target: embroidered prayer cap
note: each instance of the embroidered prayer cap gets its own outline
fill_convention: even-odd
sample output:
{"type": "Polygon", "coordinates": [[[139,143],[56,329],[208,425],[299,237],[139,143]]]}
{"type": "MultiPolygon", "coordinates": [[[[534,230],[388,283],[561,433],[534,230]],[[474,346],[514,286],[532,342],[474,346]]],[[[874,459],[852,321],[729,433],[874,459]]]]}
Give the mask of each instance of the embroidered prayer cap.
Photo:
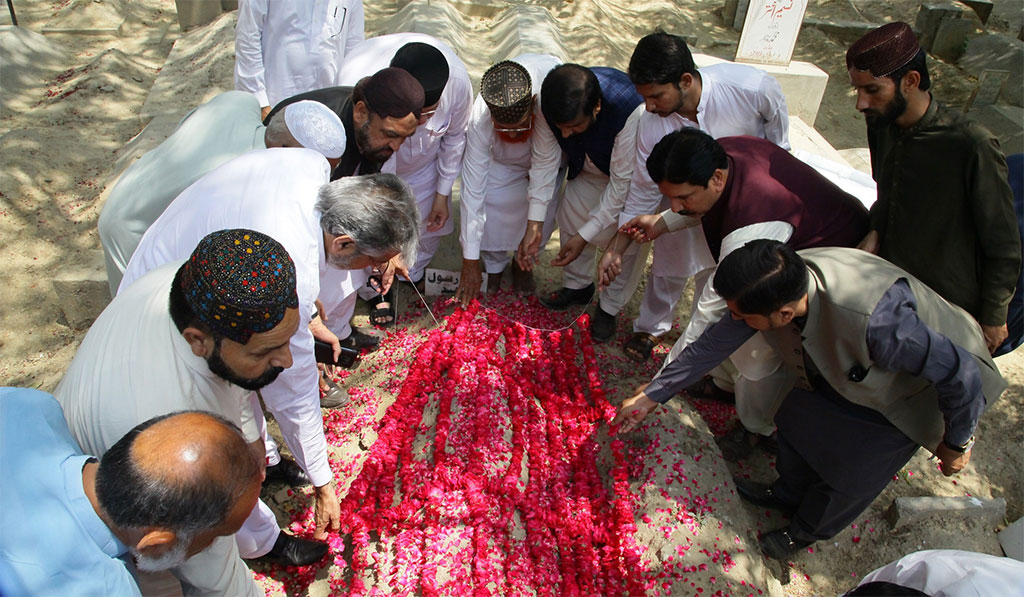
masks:
{"type": "Polygon", "coordinates": [[[396,53],[390,64],[391,67],[399,68],[405,70],[418,80],[422,86],[424,91],[423,107],[432,106],[438,102],[449,78],[449,65],[443,53],[435,47],[421,42],[412,42],[401,47],[396,53]]]}
{"type": "Polygon", "coordinates": [[[867,33],[854,43],[846,52],[846,63],[848,69],[852,67],[862,71],[869,71],[876,78],[887,76],[909,63],[920,50],[919,43],[910,26],[904,22],[894,22],[882,26],[867,33]]]}
{"type": "Polygon", "coordinates": [[[424,105],[424,91],[419,81],[406,71],[399,68],[388,67],[381,70],[370,77],[362,79],[357,85],[362,87],[362,94],[370,109],[380,117],[403,118],[411,113],[418,119],[424,105]]]}
{"type": "Polygon", "coordinates": [[[217,334],[243,344],[248,342],[252,334],[267,332],[279,324],[284,317],[286,309],[298,307],[295,266],[285,248],[268,235],[245,229],[229,229],[211,233],[202,239],[183,268],[180,285],[185,299],[199,320],[217,334]]]}
{"type": "Polygon", "coordinates": [[[531,107],[533,99],[531,79],[527,70],[521,65],[512,61],[505,60],[494,65],[485,72],[480,82],[480,93],[488,107],[495,122],[506,124],[517,123],[525,117],[531,107]]]}
{"type": "Polygon", "coordinates": [[[341,157],[345,150],[346,144],[346,135],[344,127],[338,115],[320,102],[309,100],[304,100],[289,105],[284,108],[284,118],[289,131],[296,141],[305,148],[316,150],[326,157],[332,159],[341,157]]]}

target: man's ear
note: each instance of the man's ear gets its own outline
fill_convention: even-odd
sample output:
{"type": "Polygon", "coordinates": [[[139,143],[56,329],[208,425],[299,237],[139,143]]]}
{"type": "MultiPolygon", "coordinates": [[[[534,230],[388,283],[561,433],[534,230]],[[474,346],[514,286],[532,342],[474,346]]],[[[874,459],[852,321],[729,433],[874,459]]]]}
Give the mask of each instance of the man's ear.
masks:
{"type": "Polygon", "coordinates": [[[159,557],[165,553],[174,546],[177,536],[173,531],[163,528],[151,528],[145,532],[136,545],[137,551],[143,555],[150,557],[159,557]]]}
{"type": "Polygon", "coordinates": [[[796,311],[795,307],[791,304],[787,304],[782,306],[777,312],[779,316],[780,322],[784,325],[788,324],[795,317],[796,311]]]}
{"type": "Polygon", "coordinates": [[[919,88],[921,81],[921,74],[915,70],[910,70],[905,74],[901,80],[901,85],[902,87],[901,92],[905,94],[911,90],[919,88]]]}
{"type": "Polygon", "coordinates": [[[680,89],[685,91],[691,87],[694,81],[692,73],[683,73],[679,81],[679,85],[680,89]]]}
{"type": "Polygon", "coordinates": [[[332,236],[330,242],[331,252],[336,254],[355,246],[353,239],[349,235],[341,234],[343,235],[332,236]]]}
{"type": "Polygon", "coordinates": [[[592,117],[596,118],[600,112],[602,107],[600,98],[599,100],[598,98],[597,104],[596,104],[592,114],[592,117]]]}
{"type": "Polygon", "coordinates": [[[353,105],[353,123],[357,129],[358,128],[364,125],[367,121],[369,117],[369,110],[367,105],[364,101],[360,100],[353,105]]]}
{"type": "Polygon", "coordinates": [[[188,343],[194,355],[201,358],[205,358],[210,355],[211,350],[208,346],[207,341],[211,337],[207,333],[195,327],[187,327],[182,331],[182,335],[188,343]]]}
{"type": "Polygon", "coordinates": [[[725,183],[727,179],[727,170],[719,168],[715,169],[709,182],[712,187],[712,190],[720,194],[724,189],[725,183]]]}

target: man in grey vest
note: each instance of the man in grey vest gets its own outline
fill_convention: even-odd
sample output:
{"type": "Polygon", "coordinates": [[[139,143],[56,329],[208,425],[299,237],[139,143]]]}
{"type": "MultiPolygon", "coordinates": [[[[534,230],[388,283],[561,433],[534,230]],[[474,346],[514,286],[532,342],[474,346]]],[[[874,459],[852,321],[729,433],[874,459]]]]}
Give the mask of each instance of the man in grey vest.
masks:
{"type": "Polygon", "coordinates": [[[985,407],[999,397],[1006,385],[990,356],[980,327],[972,317],[899,268],[866,252],[845,248],[814,248],[798,252],[777,241],[760,239],[737,249],[718,264],[713,288],[726,301],[730,314],[710,326],[648,385],[621,405],[616,420],[625,432],[634,429],[650,411],[695,381],[759,331],[780,357],[793,386],[776,415],[779,436],[778,479],[771,485],[736,479],[739,496],[755,504],[776,508],[793,515],[789,525],[762,535],[759,545],[767,556],[782,559],[820,539],[831,538],[858,517],[921,446],[936,455],[946,476],[959,472],[969,461],[977,421],[985,407]]]}

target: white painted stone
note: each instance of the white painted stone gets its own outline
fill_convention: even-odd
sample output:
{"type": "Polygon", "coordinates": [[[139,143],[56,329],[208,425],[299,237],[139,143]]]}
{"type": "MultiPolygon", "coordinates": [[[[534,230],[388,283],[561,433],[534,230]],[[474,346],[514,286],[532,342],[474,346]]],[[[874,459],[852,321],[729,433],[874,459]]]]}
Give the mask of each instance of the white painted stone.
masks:
{"type": "Polygon", "coordinates": [[[1020,561],[1024,561],[1024,518],[1020,518],[1000,532],[997,536],[1005,554],[1009,557],[1020,561]]]}

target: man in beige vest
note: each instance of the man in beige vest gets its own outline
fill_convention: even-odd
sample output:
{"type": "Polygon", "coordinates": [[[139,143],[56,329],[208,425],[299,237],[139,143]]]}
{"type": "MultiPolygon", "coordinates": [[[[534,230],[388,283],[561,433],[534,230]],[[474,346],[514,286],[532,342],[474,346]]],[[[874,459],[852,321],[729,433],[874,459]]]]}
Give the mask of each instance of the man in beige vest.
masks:
{"type": "Polygon", "coordinates": [[[874,255],[851,248],[815,248],[798,252],[777,241],[755,240],[734,251],[719,264],[713,283],[731,313],[710,326],[643,389],[621,405],[616,420],[625,432],[634,429],[649,412],[706,373],[758,331],[784,360],[778,374],[787,375],[791,388],[775,417],[779,435],[778,479],[771,485],[736,479],[737,491],[745,500],[792,514],[791,524],[761,536],[761,549],[767,556],[782,559],[818,540],[832,537],[860,515],[921,446],[935,454],[948,477],[968,464],[979,415],[1007,387],[988,352],[980,326],[967,312],[948,302],[908,273],[874,255]]]}

